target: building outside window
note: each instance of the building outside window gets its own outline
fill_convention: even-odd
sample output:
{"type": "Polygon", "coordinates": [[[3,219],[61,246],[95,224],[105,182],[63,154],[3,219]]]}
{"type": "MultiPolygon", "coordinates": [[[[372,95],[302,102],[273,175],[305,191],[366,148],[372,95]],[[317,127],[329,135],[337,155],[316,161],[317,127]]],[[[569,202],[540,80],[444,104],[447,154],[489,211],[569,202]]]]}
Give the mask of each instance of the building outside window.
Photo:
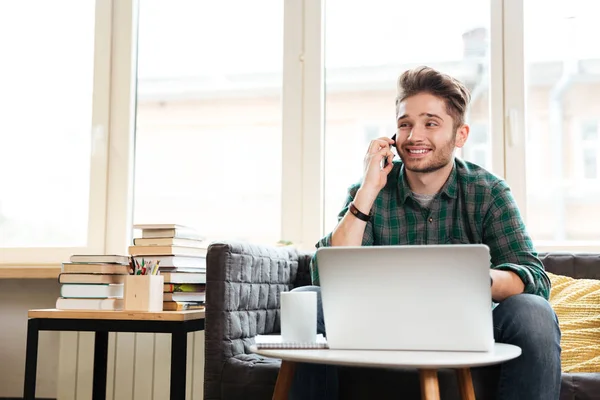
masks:
{"type": "Polygon", "coordinates": [[[576,158],[580,163],[580,177],[586,180],[596,180],[600,179],[600,147],[599,124],[598,120],[593,120],[582,123],[580,135],[580,144],[578,148],[581,156],[576,158]]]}

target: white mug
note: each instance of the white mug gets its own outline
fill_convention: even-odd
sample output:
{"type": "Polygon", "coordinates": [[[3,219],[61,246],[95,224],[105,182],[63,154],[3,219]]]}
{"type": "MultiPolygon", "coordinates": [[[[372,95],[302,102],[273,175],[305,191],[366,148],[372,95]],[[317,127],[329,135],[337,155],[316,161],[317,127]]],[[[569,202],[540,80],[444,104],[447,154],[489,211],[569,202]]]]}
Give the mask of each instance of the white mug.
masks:
{"type": "Polygon", "coordinates": [[[316,341],[317,317],[317,296],[316,292],[307,291],[305,292],[281,292],[280,304],[281,308],[280,318],[281,324],[281,334],[283,342],[304,343],[313,343],[316,341]]]}

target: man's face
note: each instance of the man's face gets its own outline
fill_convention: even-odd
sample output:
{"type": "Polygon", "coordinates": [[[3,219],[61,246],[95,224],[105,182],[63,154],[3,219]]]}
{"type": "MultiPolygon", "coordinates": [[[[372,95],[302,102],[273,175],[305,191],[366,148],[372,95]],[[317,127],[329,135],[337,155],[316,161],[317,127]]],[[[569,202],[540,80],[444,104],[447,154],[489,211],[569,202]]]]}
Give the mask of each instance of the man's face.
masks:
{"type": "Polygon", "coordinates": [[[455,130],[453,118],[447,112],[444,100],[428,93],[421,93],[407,98],[399,104],[397,119],[396,149],[407,170],[420,173],[428,173],[436,171],[447,165],[452,161],[455,147],[463,147],[469,129],[466,125],[455,130]]]}

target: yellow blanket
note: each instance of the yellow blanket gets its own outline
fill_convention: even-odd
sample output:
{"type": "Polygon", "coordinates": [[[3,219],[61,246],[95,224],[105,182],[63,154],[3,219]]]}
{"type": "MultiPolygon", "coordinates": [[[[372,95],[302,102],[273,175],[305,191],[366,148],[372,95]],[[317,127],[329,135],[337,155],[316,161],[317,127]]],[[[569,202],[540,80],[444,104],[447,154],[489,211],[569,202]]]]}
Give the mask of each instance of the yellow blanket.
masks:
{"type": "Polygon", "coordinates": [[[562,353],[561,358],[563,372],[600,372],[600,280],[588,279],[579,279],[548,273],[552,284],[550,302],[558,317],[562,335],[561,341],[562,353]]]}

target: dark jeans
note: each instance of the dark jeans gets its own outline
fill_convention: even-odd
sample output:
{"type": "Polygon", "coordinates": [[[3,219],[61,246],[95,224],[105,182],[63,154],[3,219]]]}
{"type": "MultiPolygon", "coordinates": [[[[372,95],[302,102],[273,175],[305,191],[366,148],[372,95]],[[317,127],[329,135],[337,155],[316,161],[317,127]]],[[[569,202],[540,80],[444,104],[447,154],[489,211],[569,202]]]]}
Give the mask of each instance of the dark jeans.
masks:
{"type": "MultiPolygon", "coordinates": [[[[549,303],[543,297],[527,294],[521,294],[509,298],[499,304],[493,311],[494,337],[496,342],[516,345],[522,349],[522,356],[502,364],[496,400],[515,400],[519,399],[536,400],[559,400],[561,379],[560,342],[561,336],[557,318],[549,303]]],[[[290,400],[333,400],[338,398],[338,379],[336,366],[311,364],[298,364],[290,393],[290,400]]],[[[306,286],[294,289],[294,291],[316,291],[318,298],[318,316],[317,327],[318,333],[326,334],[321,303],[320,288],[316,286],[306,286]]]]}

